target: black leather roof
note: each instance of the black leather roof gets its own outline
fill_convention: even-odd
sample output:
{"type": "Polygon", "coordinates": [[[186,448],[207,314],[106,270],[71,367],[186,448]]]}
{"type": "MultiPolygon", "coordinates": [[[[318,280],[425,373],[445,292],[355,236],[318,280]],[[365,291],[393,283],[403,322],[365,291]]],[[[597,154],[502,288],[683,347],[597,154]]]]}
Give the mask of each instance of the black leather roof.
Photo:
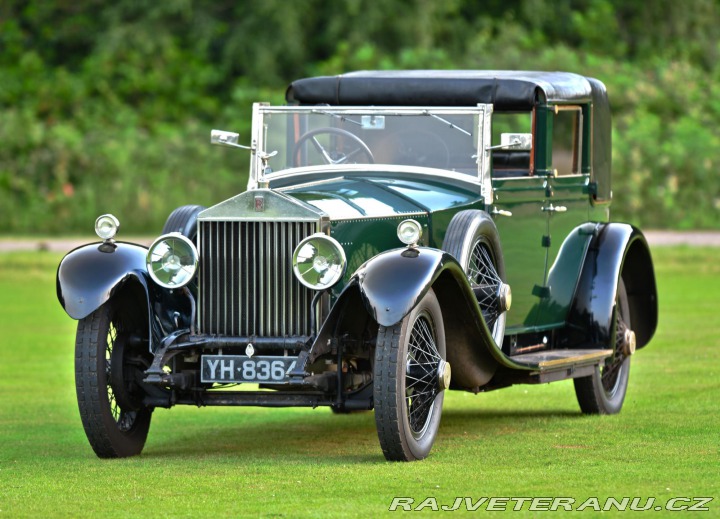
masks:
{"type": "Polygon", "coordinates": [[[474,106],[480,103],[492,103],[497,111],[528,110],[539,102],[586,102],[592,100],[595,83],[602,84],[580,75],[563,72],[517,71],[434,70],[410,70],[406,71],[362,71],[333,76],[323,76],[295,80],[287,89],[286,98],[289,103],[343,105],[411,106],[474,106]]]}

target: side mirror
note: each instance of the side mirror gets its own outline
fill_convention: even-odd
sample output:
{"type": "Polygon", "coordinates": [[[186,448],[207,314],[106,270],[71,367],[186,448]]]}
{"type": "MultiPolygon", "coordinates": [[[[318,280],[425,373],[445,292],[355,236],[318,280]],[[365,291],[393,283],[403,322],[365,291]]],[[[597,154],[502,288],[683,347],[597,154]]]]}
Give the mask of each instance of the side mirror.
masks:
{"type": "Polygon", "coordinates": [[[211,132],[211,144],[219,145],[250,150],[252,150],[252,147],[250,147],[238,144],[239,137],[238,133],[214,129],[211,132]]]}
{"type": "Polygon", "coordinates": [[[507,150],[518,150],[520,151],[532,149],[532,133],[501,133],[501,144],[485,148],[488,150],[500,149],[507,150]]]}

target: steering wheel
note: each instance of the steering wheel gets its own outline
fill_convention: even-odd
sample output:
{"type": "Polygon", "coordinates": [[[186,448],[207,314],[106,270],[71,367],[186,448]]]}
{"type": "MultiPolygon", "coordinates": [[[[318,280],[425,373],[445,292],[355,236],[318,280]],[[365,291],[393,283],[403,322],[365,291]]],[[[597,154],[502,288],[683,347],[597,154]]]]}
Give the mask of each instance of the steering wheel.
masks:
{"type": "Polygon", "coordinates": [[[394,163],[407,165],[447,169],[450,162],[450,152],[444,140],[436,135],[425,131],[414,130],[402,132],[389,139],[389,143],[396,148],[394,163]]]}
{"type": "Polygon", "coordinates": [[[308,131],[299,138],[295,145],[293,152],[293,161],[295,167],[301,166],[301,162],[309,163],[309,152],[303,149],[307,141],[310,141],[324,163],[332,165],[354,163],[365,163],[370,164],[374,163],[374,158],[370,149],[360,138],[348,131],[337,128],[325,127],[308,131]],[[303,150],[306,157],[302,160],[303,150]]]}

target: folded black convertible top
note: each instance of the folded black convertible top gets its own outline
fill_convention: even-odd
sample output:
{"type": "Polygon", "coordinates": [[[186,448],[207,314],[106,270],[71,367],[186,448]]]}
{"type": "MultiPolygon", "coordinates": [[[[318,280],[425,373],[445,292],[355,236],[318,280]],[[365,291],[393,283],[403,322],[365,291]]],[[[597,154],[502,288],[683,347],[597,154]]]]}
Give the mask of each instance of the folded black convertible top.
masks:
{"type": "Polygon", "coordinates": [[[605,89],[601,82],[577,74],[564,72],[448,70],[408,70],[404,71],[362,71],[333,76],[323,76],[300,79],[291,83],[286,93],[288,103],[343,105],[412,106],[474,106],[480,103],[492,103],[498,111],[528,110],[537,104],[545,102],[574,103],[587,102],[605,96],[605,89]]]}

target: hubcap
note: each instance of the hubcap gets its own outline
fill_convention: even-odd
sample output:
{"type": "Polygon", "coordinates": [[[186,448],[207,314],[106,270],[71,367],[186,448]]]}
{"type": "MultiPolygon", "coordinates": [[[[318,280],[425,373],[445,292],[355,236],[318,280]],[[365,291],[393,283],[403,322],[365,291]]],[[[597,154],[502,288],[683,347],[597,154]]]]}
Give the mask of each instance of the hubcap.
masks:
{"type": "Polygon", "coordinates": [[[512,301],[512,294],[510,286],[508,284],[501,282],[499,289],[498,298],[498,306],[500,312],[505,312],[511,309],[512,301]]]}
{"type": "Polygon", "coordinates": [[[636,337],[635,332],[629,329],[625,329],[622,345],[623,353],[627,356],[633,355],[636,350],[636,337]]]}
{"type": "Polygon", "coordinates": [[[443,360],[440,360],[437,371],[437,376],[438,386],[439,392],[449,388],[451,379],[451,367],[449,363],[443,360]]]}

